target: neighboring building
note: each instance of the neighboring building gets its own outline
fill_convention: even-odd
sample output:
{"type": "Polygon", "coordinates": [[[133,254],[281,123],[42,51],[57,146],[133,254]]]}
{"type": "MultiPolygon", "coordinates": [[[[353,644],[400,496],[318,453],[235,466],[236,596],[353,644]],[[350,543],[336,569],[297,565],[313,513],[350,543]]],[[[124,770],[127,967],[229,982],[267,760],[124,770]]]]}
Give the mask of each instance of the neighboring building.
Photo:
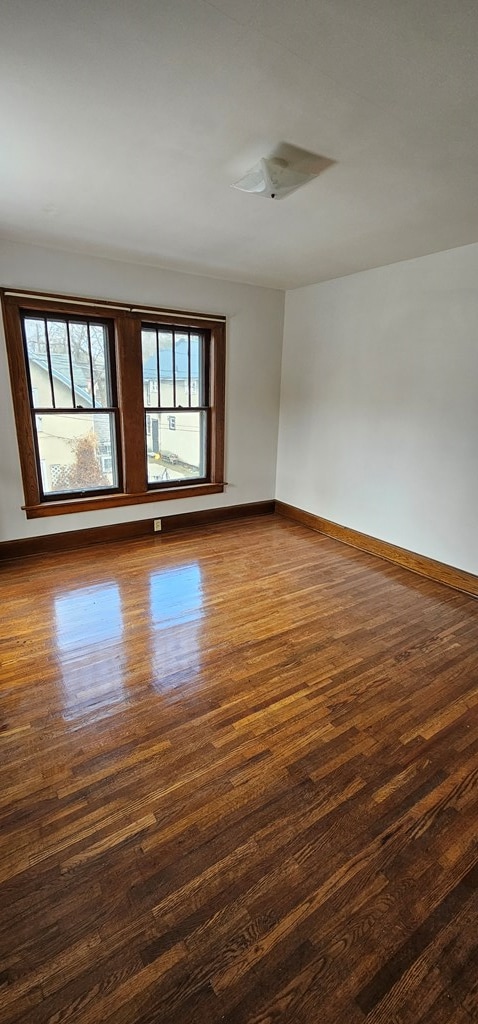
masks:
{"type": "MultiPolygon", "coordinates": [[[[73,368],[75,403],[84,408],[86,416],[73,411],[70,370],[67,356],[52,351],[50,355],[52,376],[54,381],[55,399],[57,408],[72,409],[71,415],[67,412],[37,415],[37,429],[43,488],[46,493],[56,490],[63,472],[71,467],[75,459],[75,442],[86,434],[93,433],[97,441],[96,453],[99,467],[107,482],[106,486],[113,486],[112,457],[109,424],[105,417],[95,413],[92,407],[90,369],[88,365],[75,362],[73,368]]],[[[29,352],[29,361],[34,407],[45,409],[52,408],[50,377],[46,355],[29,352]]]]}

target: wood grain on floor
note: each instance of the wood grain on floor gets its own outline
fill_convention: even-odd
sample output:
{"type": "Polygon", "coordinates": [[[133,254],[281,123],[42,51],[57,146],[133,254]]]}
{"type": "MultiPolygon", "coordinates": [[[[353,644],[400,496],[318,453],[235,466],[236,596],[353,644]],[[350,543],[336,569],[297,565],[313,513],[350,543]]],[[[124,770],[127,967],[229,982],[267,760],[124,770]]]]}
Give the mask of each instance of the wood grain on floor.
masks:
{"type": "Polygon", "coordinates": [[[225,1021],[233,1024],[467,1024],[478,1019],[478,602],[275,516],[190,532],[17,561],[0,567],[0,667],[2,784],[0,791],[0,1018],[4,1024],[182,1024],[225,1021]]]}

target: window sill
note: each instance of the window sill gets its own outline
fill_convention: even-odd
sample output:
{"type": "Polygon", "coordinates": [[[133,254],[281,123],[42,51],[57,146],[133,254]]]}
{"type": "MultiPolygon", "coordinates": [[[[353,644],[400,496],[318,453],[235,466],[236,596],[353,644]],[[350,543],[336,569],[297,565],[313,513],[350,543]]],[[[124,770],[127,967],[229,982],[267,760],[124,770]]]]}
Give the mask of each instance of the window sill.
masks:
{"type": "Polygon", "coordinates": [[[135,494],[120,493],[107,495],[48,502],[30,506],[23,506],[27,519],[32,519],[112,508],[117,507],[199,496],[222,493],[225,487],[224,483],[202,483],[194,485],[170,488],[135,494]]]}

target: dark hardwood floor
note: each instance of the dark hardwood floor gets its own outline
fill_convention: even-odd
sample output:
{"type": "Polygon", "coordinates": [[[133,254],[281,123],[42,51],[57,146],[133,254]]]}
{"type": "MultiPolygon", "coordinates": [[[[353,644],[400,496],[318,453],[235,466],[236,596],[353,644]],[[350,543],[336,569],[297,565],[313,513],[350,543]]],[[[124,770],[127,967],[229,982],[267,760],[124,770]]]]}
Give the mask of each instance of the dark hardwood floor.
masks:
{"type": "Polygon", "coordinates": [[[2,785],[0,790],[1,1024],[217,1024],[467,1024],[478,1019],[478,602],[275,516],[258,520],[14,562],[0,567],[0,624],[2,785]]]}

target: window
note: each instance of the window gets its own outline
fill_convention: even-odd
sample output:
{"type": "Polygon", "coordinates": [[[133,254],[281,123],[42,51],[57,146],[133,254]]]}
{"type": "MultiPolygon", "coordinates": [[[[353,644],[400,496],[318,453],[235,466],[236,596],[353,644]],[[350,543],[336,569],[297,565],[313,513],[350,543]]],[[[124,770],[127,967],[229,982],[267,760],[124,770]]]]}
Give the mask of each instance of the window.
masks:
{"type": "Polygon", "coordinates": [[[144,322],[141,329],[143,374],[143,389],[148,445],[148,485],[155,486],[166,480],[189,481],[207,479],[207,422],[209,407],[207,380],[208,368],[206,331],[180,329],[170,325],[159,325],[144,322]],[[164,463],[175,468],[164,473],[164,463]],[[176,432],[174,438],[169,438],[172,431],[176,432]],[[174,451],[170,446],[174,442],[174,451]]]}
{"type": "Polygon", "coordinates": [[[2,297],[27,518],[176,497],[223,491],[224,433],[225,321],[221,318],[117,306],[111,303],[4,291],[2,297]]]}
{"type": "Polygon", "coordinates": [[[34,443],[40,467],[39,480],[41,499],[63,495],[93,493],[119,489],[120,474],[115,441],[118,430],[118,414],[114,373],[113,340],[109,322],[84,318],[44,314],[25,311],[20,316],[30,395],[34,443]],[[100,455],[105,448],[110,456],[114,449],[115,454],[106,465],[100,455]]]}

